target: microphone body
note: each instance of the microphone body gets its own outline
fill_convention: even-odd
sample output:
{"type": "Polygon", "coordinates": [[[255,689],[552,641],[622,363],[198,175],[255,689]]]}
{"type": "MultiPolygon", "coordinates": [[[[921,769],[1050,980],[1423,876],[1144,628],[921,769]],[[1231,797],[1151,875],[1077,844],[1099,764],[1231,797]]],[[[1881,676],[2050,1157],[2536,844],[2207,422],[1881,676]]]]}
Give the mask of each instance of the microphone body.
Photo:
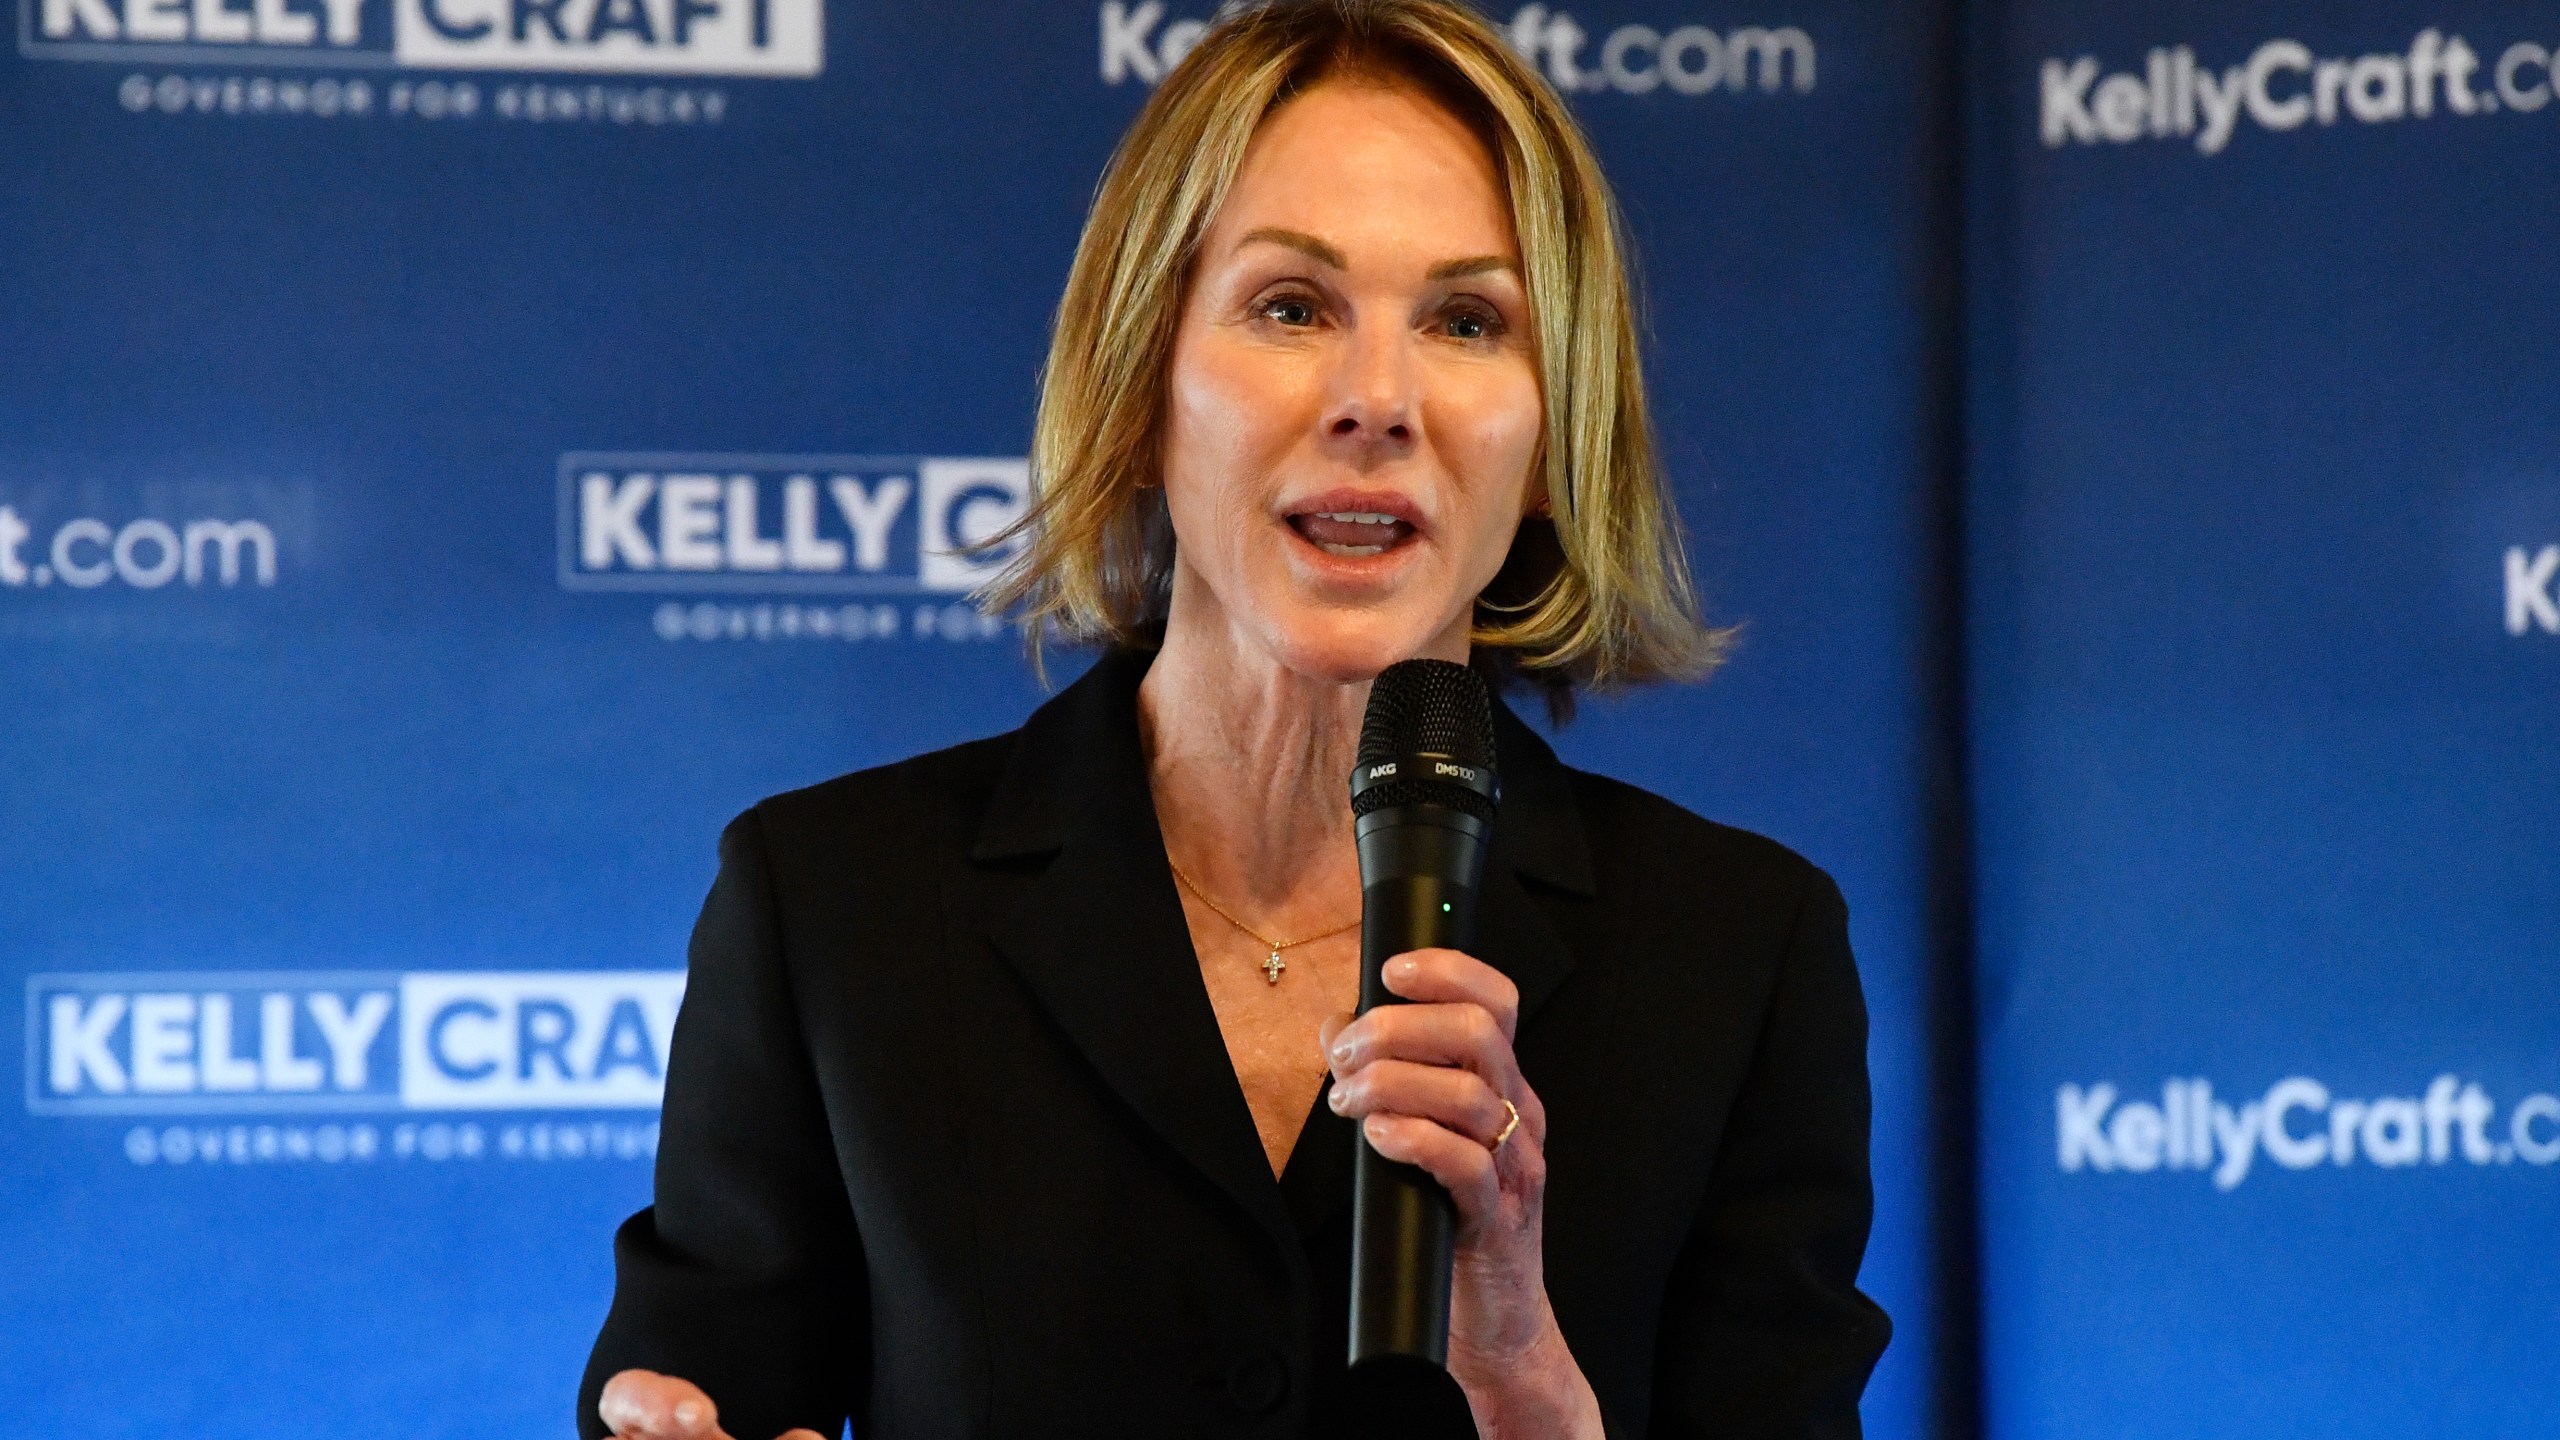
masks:
{"type": "MultiPolygon", "coordinates": [[[[1493,768],[1490,694],[1466,666],[1412,660],[1391,668],[1377,679],[1351,785],[1363,891],[1361,1014],[1379,1005],[1406,1003],[1384,987],[1382,970],[1388,958],[1423,947],[1470,948],[1498,785],[1493,768]]],[[[1455,1215],[1452,1198],[1426,1171],[1378,1156],[1363,1136],[1356,1142],[1350,1360],[1354,1369],[1446,1369],[1455,1215]]]]}
{"type": "MultiPolygon", "coordinates": [[[[1445,1366],[1455,1218],[1453,1202],[1436,1180],[1417,1166],[1385,1160],[1362,1138],[1356,1155],[1351,1330],[1351,1363],[1384,1356],[1415,1357],[1445,1366]]],[[[1473,942],[1475,902],[1490,828],[1457,811],[1442,812],[1453,824],[1391,811],[1360,819],[1357,832],[1363,879],[1361,1014],[1378,1005],[1408,1003],[1386,991],[1381,972],[1387,958],[1421,948],[1467,949],[1473,942]]]]}

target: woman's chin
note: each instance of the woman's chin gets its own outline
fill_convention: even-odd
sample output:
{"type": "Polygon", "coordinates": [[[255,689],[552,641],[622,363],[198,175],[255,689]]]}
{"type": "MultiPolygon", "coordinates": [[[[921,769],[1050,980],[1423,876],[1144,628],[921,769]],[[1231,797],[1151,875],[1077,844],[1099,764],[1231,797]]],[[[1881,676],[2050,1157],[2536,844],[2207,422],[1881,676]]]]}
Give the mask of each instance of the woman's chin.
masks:
{"type": "Polygon", "coordinates": [[[1281,667],[1307,678],[1333,684],[1363,684],[1391,665],[1413,658],[1431,656],[1463,660],[1466,652],[1462,631],[1453,648],[1444,638],[1442,628],[1409,618],[1364,613],[1349,615],[1323,615],[1286,618],[1269,635],[1269,643],[1281,667]]]}

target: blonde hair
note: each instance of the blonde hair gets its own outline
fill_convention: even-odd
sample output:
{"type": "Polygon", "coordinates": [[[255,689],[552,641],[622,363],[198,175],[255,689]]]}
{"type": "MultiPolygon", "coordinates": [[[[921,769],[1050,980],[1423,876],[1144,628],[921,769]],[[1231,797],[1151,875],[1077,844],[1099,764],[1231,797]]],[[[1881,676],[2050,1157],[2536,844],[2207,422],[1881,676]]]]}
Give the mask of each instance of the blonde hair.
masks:
{"type": "Polygon", "coordinates": [[[1655,459],[1616,205],[1586,141],[1561,101],[1485,20],[1451,0],[1273,0],[1225,18],[1167,76],[1117,148],[1099,184],[1057,314],[1031,445],[1034,503],[1008,535],[1024,548],[983,593],[990,608],[1020,611],[1034,640],[1050,628],[1071,639],[1148,645],[1161,633],[1174,546],[1157,479],[1168,366],[1195,254],[1265,116],[1321,79],[1346,74],[1418,85],[1483,135],[1503,177],[1523,263],[1545,414],[1539,456],[1550,515],[1525,518],[1501,572],[1477,601],[1473,639],[1479,655],[1546,688],[1560,713],[1572,688],[1701,675],[1719,660],[1729,635],[1702,625],[1670,495],[1655,459]]]}

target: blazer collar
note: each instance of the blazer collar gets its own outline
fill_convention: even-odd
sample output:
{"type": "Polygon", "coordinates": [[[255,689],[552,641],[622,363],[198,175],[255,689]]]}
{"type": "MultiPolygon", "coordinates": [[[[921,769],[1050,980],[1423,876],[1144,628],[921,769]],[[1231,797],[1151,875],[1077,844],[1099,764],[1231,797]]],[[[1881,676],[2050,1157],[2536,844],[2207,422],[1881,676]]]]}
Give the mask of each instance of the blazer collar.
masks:
{"type": "MultiPolygon", "coordinates": [[[[1292,1223],[1260,1145],[1199,973],[1155,814],[1137,717],[1137,691],[1151,656],[1117,649],[1104,654],[1082,678],[1039,708],[1020,731],[969,852],[980,867],[1020,873],[981,917],[998,950],[1111,1088],[1178,1152],[1266,1225],[1285,1234],[1292,1223]]],[[[1497,765],[1505,789],[1480,901],[1476,954],[1519,985],[1522,1024],[1573,968],[1572,956],[1532,893],[1532,886],[1586,899],[1596,892],[1589,852],[1567,771],[1546,743],[1497,701],[1497,765]]]]}
{"type": "MultiPolygon", "coordinates": [[[[1152,655],[1117,648],[1105,652],[1079,680],[1038,708],[1020,731],[1007,767],[973,842],[970,858],[983,862],[1059,851],[1077,831],[1111,815],[1114,801],[1145,794],[1148,780],[1137,728],[1136,695],[1152,655]]],[[[1563,892],[1587,899],[1597,893],[1586,837],[1570,787],[1570,773],[1547,743],[1498,697],[1495,702],[1497,765],[1503,787],[1494,854],[1522,876],[1563,892]]]]}

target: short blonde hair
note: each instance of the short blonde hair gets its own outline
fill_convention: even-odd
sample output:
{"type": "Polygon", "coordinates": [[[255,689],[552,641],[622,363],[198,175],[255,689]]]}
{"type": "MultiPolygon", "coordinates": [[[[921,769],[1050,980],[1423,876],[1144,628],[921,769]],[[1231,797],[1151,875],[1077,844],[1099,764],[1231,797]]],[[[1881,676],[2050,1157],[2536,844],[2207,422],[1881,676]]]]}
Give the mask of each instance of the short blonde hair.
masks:
{"type": "Polygon", "coordinates": [[[1169,362],[1196,252],[1261,122],[1279,105],[1330,75],[1417,84],[1477,130],[1497,159],[1523,261],[1545,415],[1538,455],[1550,516],[1524,519],[1500,574],[1477,601],[1473,640],[1480,656],[1547,689],[1560,714],[1573,688],[1701,675],[1719,659],[1728,635],[1702,625],[1670,494],[1655,460],[1617,208],[1588,144],[1562,102],[1484,19],[1451,0],[1273,0],[1225,18],[1167,76],[1117,148],[1098,186],[1055,321],[1031,449],[1034,502],[1012,532],[1024,548],[984,592],[990,607],[1019,611],[1033,634],[1145,646],[1161,635],[1174,543],[1157,481],[1169,362]]]}

